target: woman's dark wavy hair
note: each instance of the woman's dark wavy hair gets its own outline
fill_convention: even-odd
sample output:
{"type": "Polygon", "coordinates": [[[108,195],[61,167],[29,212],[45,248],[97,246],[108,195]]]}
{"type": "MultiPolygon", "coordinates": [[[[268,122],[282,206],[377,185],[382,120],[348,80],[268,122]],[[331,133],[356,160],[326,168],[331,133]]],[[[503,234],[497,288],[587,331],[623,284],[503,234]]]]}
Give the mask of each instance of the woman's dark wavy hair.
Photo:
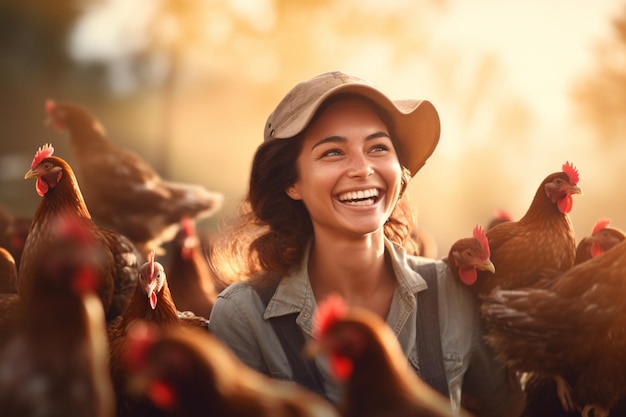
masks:
{"type": "MultiPolygon", "coordinates": [[[[304,133],[289,139],[276,139],[259,146],[253,158],[248,195],[242,207],[239,222],[221,236],[225,241],[220,245],[216,243],[212,260],[218,264],[227,263],[229,272],[218,266],[217,273],[228,282],[246,279],[264,272],[269,272],[286,275],[291,267],[300,262],[307,244],[313,236],[313,229],[310,217],[302,201],[291,199],[284,191],[298,180],[297,159],[302,145],[304,133]]],[[[409,253],[418,254],[417,245],[410,235],[415,223],[414,212],[405,191],[411,178],[409,170],[403,167],[402,172],[402,195],[384,227],[385,235],[390,239],[406,247],[409,253]]],[[[331,102],[347,97],[343,95],[327,100],[323,108],[331,102]]],[[[378,110],[379,115],[387,125],[391,126],[386,115],[378,110]]],[[[321,107],[316,116],[321,113],[321,107]]]]}

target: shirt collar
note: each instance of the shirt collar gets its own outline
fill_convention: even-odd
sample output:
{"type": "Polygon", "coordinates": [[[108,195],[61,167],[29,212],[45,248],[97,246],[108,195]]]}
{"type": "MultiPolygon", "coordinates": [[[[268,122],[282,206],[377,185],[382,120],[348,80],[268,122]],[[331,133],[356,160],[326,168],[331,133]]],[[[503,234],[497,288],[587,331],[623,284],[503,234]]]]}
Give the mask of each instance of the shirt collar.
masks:
{"type": "MultiPolygon", "coordinates": [[[[264,313],[264,319],[268,319],[289,314],[298,313],[297,322],[309,335],[312,330],[312,320],[316,305],[309,279],[308,270],[309,255],[312,241],[310,241],[304,251],[304,255],[299,265],[293,266],[288,275],[283,277],[279,283],[273,296],[264,313]]],[[[391,258],[395,276],[398,282],[397,292],[414,307],[416,293],[426,289],[427,285],[423,278],[411,268],[406,251],[399,245],[385,238],[385,247],[391,258]]]]}

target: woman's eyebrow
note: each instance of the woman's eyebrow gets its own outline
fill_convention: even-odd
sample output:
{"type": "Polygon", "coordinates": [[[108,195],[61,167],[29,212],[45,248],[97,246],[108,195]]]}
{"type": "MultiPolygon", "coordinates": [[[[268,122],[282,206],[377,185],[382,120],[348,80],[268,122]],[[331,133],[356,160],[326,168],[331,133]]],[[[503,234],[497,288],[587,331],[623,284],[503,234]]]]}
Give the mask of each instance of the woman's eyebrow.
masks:
{"type": "MultiPolygon", "coordinates": [[[[313,150],[318,146],[327,143],[345,143],[347,140],[347,138],[340,136],[330,136],[325,138],[324,138],[314,144],[311,149],[313,150]]],[[[367,141],[383,137],[390,138],[389,134],[383,131],[378,131],[366,136],[365,140],[367,141]]]]}

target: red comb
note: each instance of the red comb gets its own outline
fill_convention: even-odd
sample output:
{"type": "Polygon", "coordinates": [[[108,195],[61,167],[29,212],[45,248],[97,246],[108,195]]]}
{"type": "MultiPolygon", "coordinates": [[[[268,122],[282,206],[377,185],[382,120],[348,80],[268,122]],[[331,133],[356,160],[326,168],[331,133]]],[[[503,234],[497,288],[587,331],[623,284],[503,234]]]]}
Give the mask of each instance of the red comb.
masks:
{"type": "Polygon", "coordinates": [[[497,219],[500,219],[508,221],[513,221],[514,219],[511,213],[510,214],[507,210],[501,209],[497,209],[499,210],[495,210],[494,215],[497,219]]]}
{"type": "Polygon", "coordinates": [[[487,258],[491,257],[490,256],[490,249],[487,237],[484,230],[481,225],[476,225],[473,231],[473,237],[480,243],[487,258]]]}
{"type": "Polygon", "coordinates": [[[176,397],[174,391],[171,386],[160,380],[155,380],[149,385],[147,394],[151,401],[159,408],[163,410],[172,410],[176,402],[176,397]]]}
{"type": "Polygon", "coordinates": [[[31,169],[33,169],[44,159],[52,155],[54,151],[54,149],[51,144],[44,144],[43,146],[38,149],[31,164],[31,169]]]}
{"type": "Polygon", "coordinates": [[[83,223],[81,223],[78,217],[70,215],[59,215],[56,224],[56,232],[60,238],[66,238],[71,239],[75,242],[82,245],[91,245],[93,242],[93,236],[85,226],[83,223]]]}
{"type": "Polygon", "coordinates": [[[320,302],[320,303],[315,314],[313,327],[313,337],[319,339],[325,335],[331,325],[341,318],[345,317],[348,311],[348,306],[344,299],[339,294],[330,294],[327,298],[320,302]]]}
{"type": "Polygon", "coordinates": [[[597,233],[601,230],[606,228],[610,226],[610,219],[606,218],[608,219],[602,219],[597,221],[592,230],[592,234],[596,234],[597,233]]]}
{"type": "Polygon", "coordinates": [[[562,167],[563,172],[564,172],[568,175],[570,182],[574,185],[578,184],[579,179],[579,175],[578,171],[571,162],[566,162],[562,167]]]}
{"type": "Polygon", "coordinates": [[[195,235],[195,231],[194,222],[192,218],[188,216],[184,216],[181,220],[181,226],[185,234],[185,236],[191,236],[195,235]]]}
{"type": "Polygon", "coordinates": [[[138,320],[133,322],[129,325],[128,334],[128,338],[129,340],[124,352],[124,356],[127,366],[134,370],[140,369],[143,365],[150,349],[153,347],[157,340],[157,334],[154,326],[142,321],[138,320]]]}
{"type": "Polygon", "coordinates": [[[47,114],[51,114],[54,110],[56,107],[56,103],[55,101],[51,99],[47,99],[45,102],[45,110],[47,114]]]}
{"type": "Polygon", "coordinates": [[[154,270],[155,264],[154,266],[155,256],[155,252],[154,250],[150,252],[149,257],[149,274],[151,280],[154,274],[154,270]]]}

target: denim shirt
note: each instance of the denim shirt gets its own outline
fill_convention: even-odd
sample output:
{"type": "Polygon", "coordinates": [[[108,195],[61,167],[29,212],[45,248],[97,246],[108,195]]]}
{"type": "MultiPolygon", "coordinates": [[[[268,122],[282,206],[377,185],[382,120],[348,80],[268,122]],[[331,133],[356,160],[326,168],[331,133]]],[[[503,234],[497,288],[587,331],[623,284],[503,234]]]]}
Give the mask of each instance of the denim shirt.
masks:
{"type": "MultiPolygon", "coordinates": [[[[451,403],[456,410],[460,407],[462,388],[480,403],[484,417],[515,417],[521,414],[525,401],[520,387],[511,381],[506,370],[494,360],[493,353],[484,343],[482,325],[476,298],[465,286],[452,276],[446,263],[435,260],[437,272],[440,329],[444,362],[449,388],[451,403]]],[[[313,320],[316,304],[308,276],[308,249],[301,264],[293,269],[280,282],[266,309],[253,288],[245,282],[234,283],[219,295],[210,317],[210,331],[230,347],[243,362],[254,369],[276,379],[292,381],[292,373],[285,353],[268,319],[274,317],[298,312],[296,321],[303,331],[307,340],[311,337],[313,320]]],[[[386,249],[390,254],[397,284],[386,321],[396,335],[405,354],[413,366],[417,368],[416,293],[427,289],[426,281],[412,268],[417,264],[433,260],[407,255],[404,249],[386,240],[386,249]]],[[[341,389],[338,382],[333,379],[324,360],[320,358],[315,361],[325,380],[326,393],[331,400],[338,403],[341,389]]]]}

